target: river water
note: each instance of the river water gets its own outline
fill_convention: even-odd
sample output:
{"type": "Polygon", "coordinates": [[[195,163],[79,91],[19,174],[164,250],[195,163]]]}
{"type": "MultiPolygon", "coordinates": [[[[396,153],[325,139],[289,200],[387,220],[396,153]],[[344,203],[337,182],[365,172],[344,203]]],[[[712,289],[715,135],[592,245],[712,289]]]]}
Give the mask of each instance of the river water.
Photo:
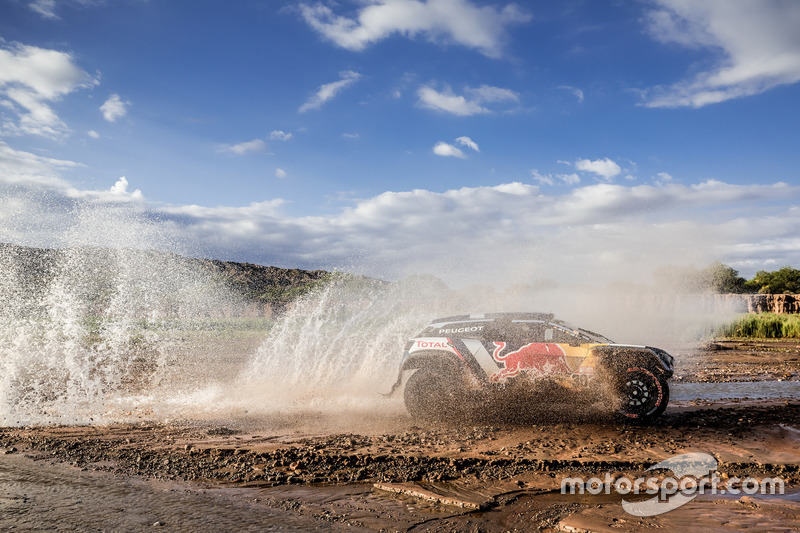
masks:
{"type": "Polygon", "coordinates": [[[241,489],[193,489],[174,484],[148,482],[143,480],[90,471],[82,471],[70,466],[37,461],[18,455],[0,455],[0,530],[7,531],[281,531],[306,531],[313,525],[309,520],[288,511],[257,504],[255,494],[248,494],[241,489]]]}
{"type": "Polygon", "coordinates": [[[697,383],[670,383],[670,398],[674,401],[735,399],[766,399],[789,398],[800,399],[800,381],[749,381],[745,382],[697,383]]]}
{"type": "Polygon", "coordinates": [[[0,455],[0,531],[163,532],[232,531],[329,531],[363,532],[406,530],[427,520],[463,514],[463,510],[448,508],[415,499],[373,490],[371,483],[339,486],[311,486],[295,485],[272,487],[203,486],[198,484],[155,481],[90,470],[81,470],[73,466],[32,459],[19,454],[0,455]]]}

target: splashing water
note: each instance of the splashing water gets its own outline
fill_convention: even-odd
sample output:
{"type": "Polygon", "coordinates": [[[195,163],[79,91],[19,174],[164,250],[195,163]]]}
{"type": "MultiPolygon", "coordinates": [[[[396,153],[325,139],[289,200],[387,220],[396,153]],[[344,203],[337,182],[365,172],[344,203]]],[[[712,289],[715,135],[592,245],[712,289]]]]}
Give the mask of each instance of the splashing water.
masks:
{"type": "Polygon", "coordinates": [[[324,405],[336,410],[357,404],[371,410],[387,404],[379,393],[387,391],[394,380],[405,340],[435,315],[458,312],[461,306],[444,284],[434,278],[413,277],[395,284],[340,274],[319,290],[300,299],[266,331],[264,321],[251,331],[241,313],[245,303],[195,262],[170,252],[154,251],[177,248],[162,226],[125,209],[109,210],[84,207],[63,237],[61,250],[40,250],[0,244],[0,297],[5,304],[0,309],[0,425],[79,424],[185,419],[230,419],[249,413],[295,412],[324,405]],[[218,317],[234,317],[220,331],[218,317]]]}
{"type": "Polygon", "coordinates": [[[194,316],[217,308],[231,297],[208,277],[178,255],[144,249],[163,241],[151,224],[133,214],[86,209],[67,235],[68,248],[57,251],[33,250],[10,246],[0,247],[0,298],[5,303],[0,310],[0,425],[102,422],[114,418],[111,411],[125,395],[146,391],[156,383],[174,344],[164,327],[168,318],[194,316]],[[98,248],[93,241],[98,236],[115,241],[117,248],[98,248]]]}
{"type": "Polygon", "coordinates": [[[344,409],[376,410],[397,408],[397,404],[383,399],[380,393],[388,392],[397,375],[400,358],[406,340],[426,324],[433,314],[455,313],[459,307],[459,301],[447,287],[436,279],[420,276],[414,276],[392,283],[340,276],[321,289],[297,301],[269,334],[241,378],[241,391],[249,400],[257,402],[257,408],[265,410],[292,410],[313,409],[319,412],[332,412],[344,409]]]}
{"type": "Polygon", "coordinates": [[[186,419],[229,419],[245,416],[313,412],[323,414],[404,413],[400,394],[392,400],[382,398],[394,382],[405,341],[435,317],[475,312],[522,311],[551,312],[580,326],[599,331],[619,341],[652,344],[663,339],[697,340],[722,313],[690,298],[661,300],[639,295],[613,294],[599,290],[494,289],[491,285],[451,290],[435,277],[414,276],[393,283],[336,274],[331,282],[294,302],[268,329],[265,323],[249,330],[241,312],[244,303],[197,263],[161,249],[180,249],[161,225],[128,211],[86,208],[63,239],[66,248],[53,252],[0,245],[0,408],[0,425],[109,423],[118,421],[186,419]],[[225,326],[221,331],[218,317],[233,317],[225,326]]]}
{"type": "Polygon", "coordinates": [[[404,411],[398,394],[394,402],[382,398],[380,393],[388,392],[396,377],[404,343],[434,318],[464,313],[507,311],[552,311],[560,318],[579,321],[574,324],[611,332],[621,342],[667,342],[667,346],[698,340],[711,330],[711,324],[720,317],[720,310],[702,308],[695,299],[685,298],[670,306],[660,306],[660,299],[650,295],[630,297],[594,291],[495,290],[489,287],[472,287],[453,291],[436,278],[414,276],[392,283],[342,277],[298,301],[275,325],[240,378],[236,393],[226,396],[226,400],[235,403],[239,397],[241,407],[250,411],[312,411],[328,414],[349,411],[355,416],[363,413],[404,411]]]}

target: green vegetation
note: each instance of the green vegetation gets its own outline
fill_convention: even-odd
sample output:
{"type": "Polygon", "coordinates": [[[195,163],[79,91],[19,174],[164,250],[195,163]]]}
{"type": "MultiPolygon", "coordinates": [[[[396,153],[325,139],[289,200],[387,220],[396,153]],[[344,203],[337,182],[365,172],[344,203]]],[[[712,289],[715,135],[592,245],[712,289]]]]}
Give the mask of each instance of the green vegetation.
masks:
{"type": "Polygon", "coordinates": [[[800,338],[800,315],[790,314],[757,313],[744,315],[731,324],[722,327],[716,332],[718,336],[732,338],[765,338],[769,339],[786,338],[800,338]]]}
{"type": "MultiPolygon", "coordinates": [[[[200,336],[205,338],[239,336],[262,336],[271,329],[275,322],[273,318],[265,317],[194,317],[192,318],[171,318],[155,320],[147,319],[137,319],[124,326],[126,349],[133,353],[143,353],[154,348],[152,339],[172,336],[184,340],[200,336]]],[[[84,328],[84,335],[80,342],[85,349],[93,349],[109,341],[107,337],[109,332],[106,328],[113,330],[114,320],[93,316],[85,316],[82,321],[84,328]]]]}
{"type": "Polygon", "coordinates": [[[274,323],[274,319],[267,317],[206,317],[204,318],[176,318],[157,320],[142,320],[137,322],[137,326],[143,330],[172,331],[200,331],[207,332],[211,331],[220,332],[247,331],[268,331],[274,323]]]}
{"type": "Polygon", "coordinates": [[[302,297],[322,290],[329,286],[335,285],[342,286],[347,286],[355,289],[359,287],[365,288],[382,286],[386,283],[376,279],[358,275],[334,271],[336,272],[328,272],[315,279],[291,286],[282,286],[278,285],[270,287],[256,296],[257,299],[264,300],[272,303],[287,304],[302,297]]]}
{"type": "Polygon", "coordinates": [[[319,278],[299,285],[275,285],[268,288],[256,296],[257,299],[264,300],[274,303],[286,304],[300,297],[322,288],[338,277],[344,275],[339,273],[332,272],[324,274],[319,278]]]}
{"type": "Polygon", "coordinates": [[[745,282],[745,288],[750,292],[755,292],[763,294],[796,294],[800,293],[800,270],[787,266],[773,272],[758,271],[752,280],[745,282]]]}
{"type": "MultiPolygon", "coordinates": [[[[269,330],[274,323],[274,319],[267,317],[186,317],[188,318],[136,319],[129,326],[138,331],[191,331],[195,330],[210,331],[226,331],[269,330]]],[[[90,335],[101,335],[103,328],[107,327],[114,321],[107,318],[92,316],[85,316],[82,320],[83,326],[90,335]]]]}
{"type": "Polygon", "coordinates": [[[733,268],[718,262],[714,262],[703,271],[708,283],[714,292],[722,294],[737,293],[747,292],[746,282],[744,278],[739,276],[739,273],[733,268]]]}

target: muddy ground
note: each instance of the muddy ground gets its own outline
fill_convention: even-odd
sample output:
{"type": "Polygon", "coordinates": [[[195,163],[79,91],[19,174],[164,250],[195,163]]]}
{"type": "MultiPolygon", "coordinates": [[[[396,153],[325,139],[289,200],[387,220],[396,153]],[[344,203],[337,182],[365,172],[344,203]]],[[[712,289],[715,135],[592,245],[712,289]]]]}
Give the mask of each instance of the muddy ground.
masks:
{"type": "MultiPolygon", "coordinates": [[[[28,457],[42,465],[67,465],[75,471],[180,484],[180,490],[224,489],[228,504],[243,514],[261,512],[276,516],[264,529],[375,531],[627,531],[658,528],[667,531],[701,527],[708,531],[800,531],[800,398],[790,399],[673,402],[660,420],[649,426],[623,425],[611,415],[598,411],[551,410],[523,418],[503,413],[491,420],[468,420],[458,425],[417,426],[409,419],[388,421],[380,430],[355,434],[321,433],[314,417],[289,421],[239,420],[235,423],[190,423],[0,429],[0,453],[28,457]],[[706,452],[715,456],[721,478],[783,478],[786,496],[705,494],[672,511],[655,516],[637,517],[624,512],[619,494],[579,495],[559,493],[564,477],[627,476],[634,479],[652,465],[679,453],[706,452]]],[[[679,352],[676,382],[800,380],[800,342],[717,342],[679,352]]],[[[152,524],[176,531],[192,529],[178,514],[152,524]]],[[[22,520],[27,510],[23,496],[4,495],[22,520]]]]}

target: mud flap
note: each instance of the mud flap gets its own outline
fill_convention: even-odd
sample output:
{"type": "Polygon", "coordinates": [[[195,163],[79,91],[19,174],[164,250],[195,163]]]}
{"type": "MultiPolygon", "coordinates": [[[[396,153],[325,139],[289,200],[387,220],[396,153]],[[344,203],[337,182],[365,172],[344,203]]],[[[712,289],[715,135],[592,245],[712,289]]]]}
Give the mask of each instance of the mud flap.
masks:
{"type": "Polygon", "coordinates": [[[414,368],[412,369],[404,369],[399,372],[397,379],[393,385],[388,393],[381,393],[381,396],[385,398],[391,398],[404,381],[405,374],[410,371],[412,372],[418,370],[418,368],[414,368]]]}

